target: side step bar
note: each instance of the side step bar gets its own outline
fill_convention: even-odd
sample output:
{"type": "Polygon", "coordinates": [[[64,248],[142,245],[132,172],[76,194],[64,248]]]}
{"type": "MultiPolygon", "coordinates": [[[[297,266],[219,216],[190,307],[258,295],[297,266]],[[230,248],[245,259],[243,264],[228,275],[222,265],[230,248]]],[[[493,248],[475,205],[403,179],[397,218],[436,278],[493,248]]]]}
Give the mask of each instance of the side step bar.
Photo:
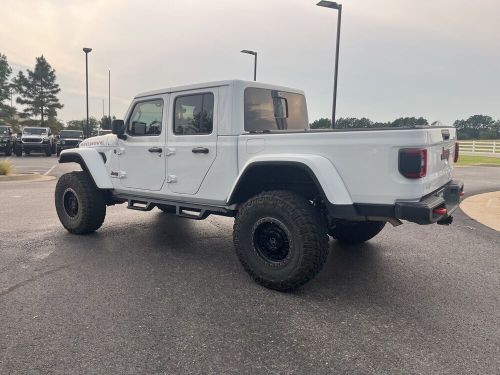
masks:
{"type": "Polygon", "coordinates": [[[150,211],[158,206],[164,206],[172,208],[172,214],[175,210],[175,214],[180,217],[183,217],[195,220],[203,220],[212,214],[232,217],[235,215],[235,211],[226,207],[216,206],[202,205],[183,202],[170,201],[152,198],[134,197],[120,194],[113,197],[123,202],[123,200],[127,202],[127,208],[132,210],[143,211],[150,211]]]}

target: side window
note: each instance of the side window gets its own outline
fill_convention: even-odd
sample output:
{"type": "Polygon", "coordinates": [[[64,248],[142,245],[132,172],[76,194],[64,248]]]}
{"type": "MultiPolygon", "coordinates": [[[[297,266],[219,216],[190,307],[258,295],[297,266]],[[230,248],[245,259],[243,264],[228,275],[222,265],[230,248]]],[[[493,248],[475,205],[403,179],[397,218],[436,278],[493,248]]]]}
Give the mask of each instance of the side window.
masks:
{"type": "Polygon", "coordinates": [[[300,94],[250,87],[245,89],[244,100],[244,126],[245,130],[251,132],[285,131],[302,131],[310,128],[309,127],[306,101],[304,96],[300,94]]]}
{"type": "Polygon", "coordinates": [[[214,97],[212,93],[202,93],[204,94],[199,94],[184,96],[180,96],[175,99],[174,124],[174,134],[179,135],[199,135],[212,133],[213,125],[214,97]]]}
{"type": "Polygon", "coordinates": [[[163,99],[156,99],[150,101],[140,102],[136,104],[131,115],[130,116],[127,123],[127,134],[134,136],[155,136],[161,134],[162,127],[163,105],[163,99]]]}

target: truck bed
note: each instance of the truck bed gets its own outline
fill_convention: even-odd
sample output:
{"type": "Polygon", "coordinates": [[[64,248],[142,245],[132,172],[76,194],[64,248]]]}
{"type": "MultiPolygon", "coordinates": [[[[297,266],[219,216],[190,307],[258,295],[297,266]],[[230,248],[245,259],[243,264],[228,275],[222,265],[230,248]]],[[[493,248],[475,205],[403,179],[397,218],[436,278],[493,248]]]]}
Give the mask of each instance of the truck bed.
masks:
{"type": "Polygon", "coordinates": [[[319,155],[329,160],[335,168],[345,184],[353,202],[375,204],[393,204],[397,201],[416,201],[440,188],[452,179],[453,157],[456,140],[456,129],[452,127],[437,127],[423,126],[414,128],[350,129],[322,129],[297,132],[273,132],[242,135],[239,139],[238,162],[240,171],[255,155],[264,154],[269,155],[290,153],[319,155]],[[399,172],[398,165],[399,150],[406,148],[426,148],[428,153],[428,167],[426,176],[419,179],[408,179],[399,172]],[[449,158],[443,159],[443,149],[450,153],[449,158]]]}

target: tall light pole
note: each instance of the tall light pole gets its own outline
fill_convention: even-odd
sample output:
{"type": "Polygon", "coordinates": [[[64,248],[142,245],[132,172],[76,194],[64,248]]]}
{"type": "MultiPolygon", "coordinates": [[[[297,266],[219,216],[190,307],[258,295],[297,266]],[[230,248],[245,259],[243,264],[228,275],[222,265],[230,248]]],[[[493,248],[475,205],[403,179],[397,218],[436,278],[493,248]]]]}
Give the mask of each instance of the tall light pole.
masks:
{"type": "Polygon", "coordinates": [[[87,135],[88,137],[89,135],[89,108],[88,89],[88,55],[92,50],[92,48],[83,48],[83,52],[85,53],[86,69],[86,132],[83,133],[87,135]]]}
{"type": "Polygon", "coordinates": [[[323,7],[329,8],[331,9],[338,10],[337,32],[336,47],[335,63],[334,86],[333,102],[332,117],[332,128],[335,128],[336,122],[337,93],[338,75],[339,61],[340,39],[341,29],[342,9],[342,5],[335,2],[323,0],[316,5],[323,7]]]}
{"type": "Polygon", "coordinates": [[[257,52],[249,50],[242,50],[241,53],[252,55],[254,56],[254,81],[256,81],[257,75],[257,52]]]}
{"type": "Polygon", "coordinates": [[[111,87],[110,83],[111,71],[112,70],[108,69],[108,113],[110,124],[111,122],[111,111],[110,113],[111,104],[110,87],[111,87]]]}

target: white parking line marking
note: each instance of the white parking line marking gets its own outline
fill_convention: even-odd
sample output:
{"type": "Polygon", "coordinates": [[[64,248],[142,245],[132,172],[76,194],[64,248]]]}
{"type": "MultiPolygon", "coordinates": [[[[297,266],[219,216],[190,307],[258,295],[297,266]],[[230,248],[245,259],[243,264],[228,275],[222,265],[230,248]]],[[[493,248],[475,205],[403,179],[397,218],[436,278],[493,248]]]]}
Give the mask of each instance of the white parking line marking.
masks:
{"type": "Polygon", "coordinates": [[[49,175],[49,172],[50,174],[53,170],[54,169],[59,165],[57,164],[53,165],[46,173],[43,174],[45,175],[49,175]]]}

